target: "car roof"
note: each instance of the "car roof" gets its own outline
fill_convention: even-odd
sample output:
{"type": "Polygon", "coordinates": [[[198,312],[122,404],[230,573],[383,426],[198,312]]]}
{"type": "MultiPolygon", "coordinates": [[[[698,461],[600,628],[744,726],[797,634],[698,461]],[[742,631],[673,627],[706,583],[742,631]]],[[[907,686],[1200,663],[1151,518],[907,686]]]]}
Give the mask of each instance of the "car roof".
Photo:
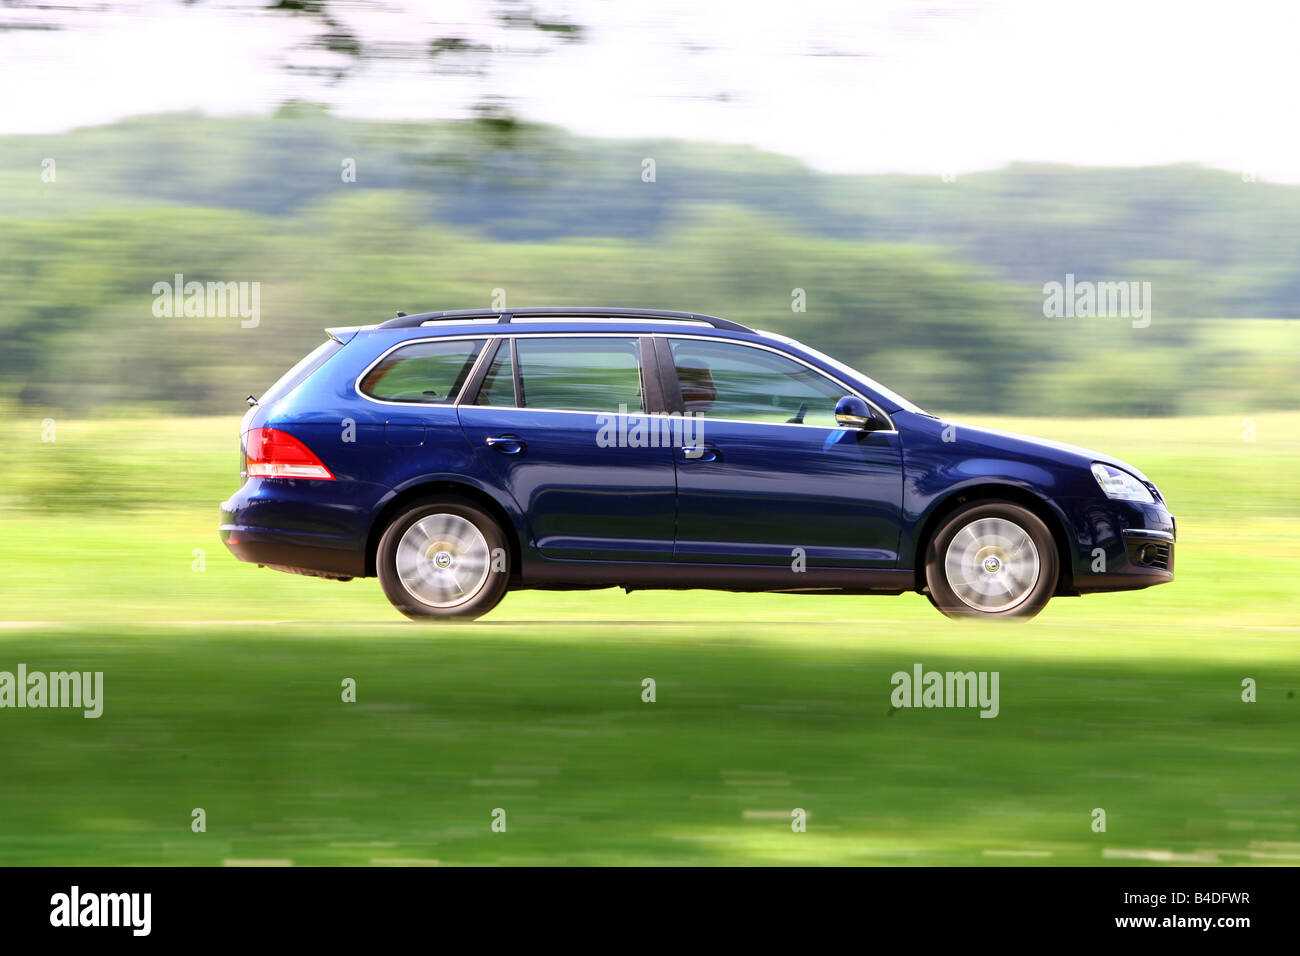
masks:
{"type": "Polygon", "coordinates": [[[518,322],[539,323],[587,323],[608,321],[655,324],[663,323],[675,328],[683,324],[702,325],[722,330],[753,334],[754,330],[742,324],[718,317],[699,313],[633,308],[577,307],[571,308],[494,309],[429,312],[407,315],[399,312],[398,316],[377,326],[378,329],[404,329],[435,326],[441,323],[484,323],[513,324],[518,322]]]}
{"type": "Polygon", "coordinates": [[[331,328],[325,331],[336,341],[344,344],[358,334],[396,333],[391,341],[400,342],[421,337],[510,334],[516,332],[611,332],[611,327],[634,334],[675,332],[680,335],[699,335],[701,329],[708,330],[709,336],[736,340],[766,343],[822,367],[823,371],[860,383],[878,396],[889,410],[907,409],[922,411],[912,403],[854,369],[787,336],[755,329],[727,319],[700,313],[621,307],[574,307],[570,308],[479,309],[426,312],[408,315],[400,312],[395,318],[375,325],[331,328]]]}

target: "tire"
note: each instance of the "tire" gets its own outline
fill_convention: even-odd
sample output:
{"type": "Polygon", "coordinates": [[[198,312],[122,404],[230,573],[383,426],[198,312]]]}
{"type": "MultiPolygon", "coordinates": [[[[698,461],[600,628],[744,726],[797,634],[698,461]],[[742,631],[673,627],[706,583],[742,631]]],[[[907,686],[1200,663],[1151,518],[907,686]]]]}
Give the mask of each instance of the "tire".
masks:
{"type": "Polygon", "coordinates": [[[1049,529],[1037,515],[1019,505],[999,500],[976,501],[958,510],[943,522],[927,546],[925,568],[928,597],[937,609],[948,616],[1028,620],[1042,610],[1056,590],[1060,565],[1056,545],[1049,529]]]}
{"type": "Polygon", "coordinates": [[[503,597],[509,585],[509,552],[503,531],[491,515],[466,500],[448,497],[418,502],[394,518],[381,537],[376,554],[376,570],[386,596],[396,609],[413,620],[471,620],[489,612],[503,597]]]}

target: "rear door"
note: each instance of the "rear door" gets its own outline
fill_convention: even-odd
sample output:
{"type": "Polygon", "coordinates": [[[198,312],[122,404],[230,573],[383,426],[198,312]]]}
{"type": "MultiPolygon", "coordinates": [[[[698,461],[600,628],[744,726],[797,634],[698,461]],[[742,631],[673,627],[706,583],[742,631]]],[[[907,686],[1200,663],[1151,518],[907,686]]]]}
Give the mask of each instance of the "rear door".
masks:
{"type": "Polygon", "coordinates": [[[672,447],[649,438],[663,416],[649,414],[662,409],[657,378],[647,390],[642,360],[654,349],[651,338],[624,334],[538,334],[503,337],[490,357],[480,389],[462,399],[458,409],[462,427],[477,455],[508,489],[525,514],[539,553],[552,558],[622,561],[671,561],[674,535],[675,481],[672,447]]]}
{"type": "Polygon", "coordinates": [[[800,559],[809,567],[890,568],[897,566],[901,519],[902,475],[899,435],[892,431],[863,432],[838,428],[833,414],[837,400],[853,391],[843,383],[776,348],[685,335],[659,341],[658,352],[670,405],[692,416],[692,441],[675,450],[678,488],[677,562],[788,565],[800,559]]]}

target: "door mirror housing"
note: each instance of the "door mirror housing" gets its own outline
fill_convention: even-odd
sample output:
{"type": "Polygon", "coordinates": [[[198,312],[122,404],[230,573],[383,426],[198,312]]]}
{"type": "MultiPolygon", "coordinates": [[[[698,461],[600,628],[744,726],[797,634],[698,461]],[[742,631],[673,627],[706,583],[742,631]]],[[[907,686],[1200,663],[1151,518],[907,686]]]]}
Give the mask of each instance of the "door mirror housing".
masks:
{"type": "Polygon", "coordinates": [[[873,411],[866,401],[857,396],[847,395],[839,399],[836,405],[835,414],[837,423],[841,428],[863,431],[872,431],[879,430],[889,427],[873,411]]]}

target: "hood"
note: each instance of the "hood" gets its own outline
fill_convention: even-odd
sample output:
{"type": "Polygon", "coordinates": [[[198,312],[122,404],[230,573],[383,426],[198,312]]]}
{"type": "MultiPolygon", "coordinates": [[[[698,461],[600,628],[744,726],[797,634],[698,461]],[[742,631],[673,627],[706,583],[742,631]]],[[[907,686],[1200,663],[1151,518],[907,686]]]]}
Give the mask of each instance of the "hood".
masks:
{"type": "Polygon", "coordinates": [[[944,420],[936,422],[941,429],[952,425],[964,439],[976,441],[1014,456],[1028,458],[1047,458],[1056,463],[1069,462],[1086,469],[1094,462],[1100,462],[1124,470],[1145,483],[1151,484],[1146,475],[1131,464],[1112,455],[1071,444],[1004,431],[944,420]]]}

